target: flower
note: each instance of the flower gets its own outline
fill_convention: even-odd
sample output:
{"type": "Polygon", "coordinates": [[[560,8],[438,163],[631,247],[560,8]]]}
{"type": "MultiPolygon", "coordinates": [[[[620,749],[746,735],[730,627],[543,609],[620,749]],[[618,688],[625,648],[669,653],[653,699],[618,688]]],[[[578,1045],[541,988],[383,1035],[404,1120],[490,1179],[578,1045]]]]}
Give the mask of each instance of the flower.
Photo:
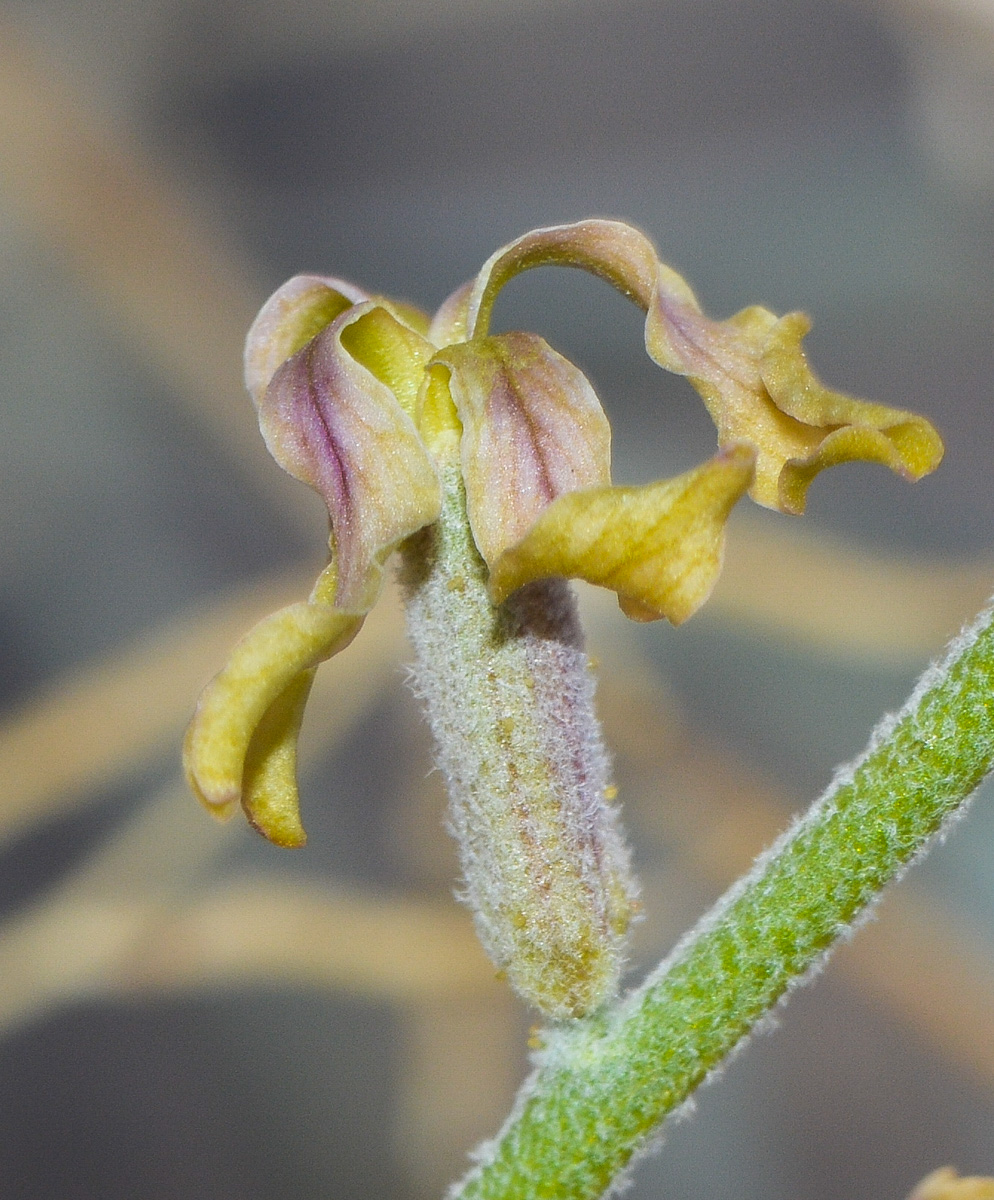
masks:
{"type": "Polygon", "coordinates": [[[726,517],[747,489],[760,504],[799,514],[811,479],[824,467],[854,458],[880,462],[913,479],[936,467],[942,442],[924,418],[828,391],[812,375],[800,347],[808,320],[752,307],[721,323],[705,317],[683,278],[661,263],[644,234],[616,221],[592,220],[534,231],[498,250],[430,319],[416,310],[332,277],[297,275],[267,300],[248,335],[244,370],[267,446],[282,467],[320,493],[329,510],[331,559],[309,598],[263,620],[237,645],[227,665],[205,690],[187,735],[184,760],[192,789],[213,813],[226,817],[240,804],[257,830],[283,846],[303,844],[295,781],[296,738],[315,665],[348,646],[378,595],[387,558],[402,550],[410,629],[418,657],[417,686],[425,701],[453,802],[452,825],[461,842],[466,890],[485,944],[522,993],[553,1016],[582,1016],[617,986],[623,934],[636,905],[624,845],[603,796],[611,793],[577,624],[562,579],[578,578],[616,591],[622,610],[633,619],[683,621],[706,600],[720,570],[726,517]],[[718,426],[717,456],[676,478],[631,488],[611,484],[610,427],[593,389],[581,372],[534,333],[488,331],[495,297],[513,275],[541,264],[582,268],[609,281],[646,312],[646,350],[659,365],[690,378],[718,426]]]}

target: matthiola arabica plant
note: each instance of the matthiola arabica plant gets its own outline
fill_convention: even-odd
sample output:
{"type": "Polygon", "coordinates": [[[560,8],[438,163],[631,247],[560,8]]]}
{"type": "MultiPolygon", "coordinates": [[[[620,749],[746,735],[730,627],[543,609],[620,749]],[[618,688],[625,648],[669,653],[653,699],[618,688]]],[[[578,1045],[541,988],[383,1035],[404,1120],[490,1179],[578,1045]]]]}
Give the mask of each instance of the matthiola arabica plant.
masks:
{"type": "MultiPolygon", "coordinates": [[[[330,515],[330,560],[309,597],[268,617],[247,634],[203,694],[185,743],[190,785],[211,812],[225,817],[241,806],[253,826],[277,845],[303,845],[295,776],[296,740],[315,666],[348,647],[380,593],[386,561],[397,551],[420,696],[431,724],[462,863],[461,889],[488,954],[516,991],[551,1022],[533,1075],[500,1139],[485,1149],[461,1193],[497,1197],[594,1197],[607,1189],[655,1128],[934,833],[990,766],[980,733],[993,719],[974,704],[975,746],[969,765],[953,771],[941,703],[929,717],[918,710],[956,673],[932,676],[853,767],[638,991],[618,999],[626,933],[639,903],[593,702],[594,685],[568,580],[579,578],[614,591],[627,618],[681,623],[707,599],[720,569],[726,517],[743,495],[786,513],[802,513],[809,484],[821,469],[854,459],[878,462],[912,480],[936,468],[942,443],[927,419],[830,391],[815,378],[801,349],[808,319],[751,307],[722,322],[706,317],[684,279],[662,263],[645,235],[616,221],[590,220],[533,231],[497,251],[432,317],[332,276],[297,275],[267,301],[247,336],[245,375],[268,447],[283,468],[322,494],[330,515]],[[503,285],[521,271],[546,264],[584,269],[611,283],[644,312],[646,351],[659,366],[690,379],[718,428],[716,455],[682,476],[634,487],[611,482],[609,420],[581,371],[532,332],[489,333],[492,308],[503,285]],[[904,775],[924,736],[929,748],[927,768],[904,775]]],[[[959,649],[962,656],[987,636],[979,625],[959,649]]]]}

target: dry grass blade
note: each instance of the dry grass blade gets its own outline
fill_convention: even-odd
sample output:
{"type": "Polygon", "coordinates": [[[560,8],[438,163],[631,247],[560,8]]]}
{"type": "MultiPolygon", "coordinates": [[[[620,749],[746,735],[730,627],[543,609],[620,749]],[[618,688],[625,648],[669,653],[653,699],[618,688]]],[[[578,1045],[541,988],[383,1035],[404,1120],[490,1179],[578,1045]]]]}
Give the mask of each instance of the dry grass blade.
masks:
{"type": "Polygon", "coordinates": [[[262,981],[324,987],[401,1004],[472,994],[486,1001],[497,985],[465,913],[453,906],[337,891],[280,877],[239,879],[211,887],[215,860],[233,836],[251,836],[242,824],[217,825],[196,808],[182,786],[175,785],[153,799],[72,877],[0,928],[0,1030],[5,1031],[56,1006],[89,997],[113,998],[138,992],[219,987],[262,981]]]}
{"type": "Polygon", "coordinates": [[[247,272],[222,251],[217,230],[207,229],[167,175],[108,123],[66,73],[48,61],[6,15],[0,22],[0,170],[4,192],[32,234],[59,251],[94,301],[106,310],[111,328],[128,336],[219,450],[236,463],[251,486],[308,528],[320,528],[312,498],[273,468],[256,431],[241,384],[241,358],[245,332],[263,298],[247,272]]]}
{"type": "Polygon", "coordinates": [[[118,990],[168,990],[237,985],[263,980],[289,982],[403,1004],[469,995],[490,999],[498,984],[475,936],[468,914],[452,905],[328,888],[318,884],[298,882],[277,876],[236,879],[194,899],[185,912],[178,913],[138,950],[120,960],[114,977],[118,990]]]}
{"type": "Polygon", "coordinates": [[[898,556],[861,551],[827,535],[780,521],[775,531],[766,523],[739,517],[729,531],[724,570],[705,612],[715,618],[737,622],[832,656],[884,668],[914,665],[936,653],[961,627],[965,619],[983,607],[994,588],[994,562],[987,560],[959,562],[912,561],[898,556]]]}
{"type": "Polygon", "coordinates": [[[5,982],[0,994],[0,1031],[7,1031],[59,1004],[106,993],[123,960],[154,936],[187,891],[207,875],[219,850],[227,843],[232,827],[219,826],[197,811],[183,786],[176,784],[154,798],[75,873],[0,927],[0,976],[5,982]]]}

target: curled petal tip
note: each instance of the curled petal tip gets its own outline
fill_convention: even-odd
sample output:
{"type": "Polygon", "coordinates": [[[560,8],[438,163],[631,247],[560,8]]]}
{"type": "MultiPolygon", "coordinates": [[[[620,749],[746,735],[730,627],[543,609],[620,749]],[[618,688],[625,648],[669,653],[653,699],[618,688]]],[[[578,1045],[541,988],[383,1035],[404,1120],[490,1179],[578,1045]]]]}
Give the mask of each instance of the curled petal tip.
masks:
{"type": "Polygon", "coordinates": [[[367,301],[368,295],[347,281],[318,275],[298,275],[286,282],[266,301],[249,330],[246,341],[244,359],[245,384],[255,404],[259,405],[274,374],[280,366],[349,306],[367,301]]]}
{"type": "Polygon", "coordinates": [[[198,744],[199,722],[199,704],[198,710],[186,731],[183,744],[183,765],[184,775],[188,786],[196,798],[216,820],[229,821],[239,807],[240,791],[230,786],[230,781],[219,780],[207,771],[201,780],[201,764],[198,744]]]}
{"type": "Polygon", "coordinates": [[[299,844],[303,834],[296,808],[295,744],[310,679],[310,668],[344,648],[356,634],[364,617],[335,609],[331,605],[303,602],[288,607],[262,620],[237,644],[226,666],[204,689],[184,742],[184,770],[193,792],[215,816],[229,817],[240,803],[260,830],[282,844],[299,844]]]}
{"type": "Polygon", "coordinates": [[[707,598],[719,573],[724,543],[724,524],[732,507],[745,492],[753,478],[755,452],[748,444],[734,444],[700,467],[674,479],[638,487],[602,487],[566,494],[547,506],[522,539],[497,560],[491,574],[490,591],[497,603],[528,581],[558,575],[579,579],[615,590],[624,613],[638,620],[668,619],[676,625],[691,615],[707,598]]]}
{"type": "Polygon", "coordinates": [[[661,266],[658,287],[647,317],[646,342],[651,357],[664,368],[688,376],[701,395],[717,427],[720,443],[747,440],[757,449],[756,476],[750,493],[757,503],[789,513],[802,513],[810,481],[823,469],[850,460],[878,462],[906,478],[915,480],[935,469],[942,457],[942,442],[931,423],[916,414],[857,399],[824,387],[810,368],[800,343],[811,326],[805,314],[791,313],[781,318],[759,306],[749,308],[720,323],[705,316],[681,277],[661,266]]]}
{"type": "Polygon", "coordinates": [[[268,708],[254,731],[246,753],[243,771],[241,806],[251,826],[270,841],[284,848],[300,848],[306,844],[307,837],[300,819],[297,786],[297,741],[315,672],[308,669],[299,673],[268,708]]]}
{"type": "Polygon", "coordinates": [[[783,458],[778,481],[778,507],[787,512],[803,513],[807,487],[819,470],[848,461],[879,462],[907,480],[915,481],[932,472],[940,463],[944,452],[943,442],[932,424],[917,414],[862,400],[825,388],[810,369],[801,342],[811,325],[805,315],[793,312],[776,322],[769,331],[760,360],[761,381],[778,410],[806,430],[815,430],[820,439],[806,453],[783,458]]]}

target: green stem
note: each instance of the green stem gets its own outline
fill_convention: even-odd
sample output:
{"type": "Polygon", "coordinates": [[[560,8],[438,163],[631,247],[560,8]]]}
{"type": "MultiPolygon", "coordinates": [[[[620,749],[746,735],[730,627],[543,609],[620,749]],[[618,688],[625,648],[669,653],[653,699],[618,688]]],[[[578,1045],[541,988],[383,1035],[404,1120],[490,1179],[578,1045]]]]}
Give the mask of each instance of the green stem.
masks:
{"type": "Polygon", "coordinates": [[[861,759],[838,774],[827,792],[752,868],[637,990],[609,1013],[549,1032],[537,1066],[499,1138],[480,1152],[480,1163],[452,1195],[459,1200],[593,1200],[606,1190],[657,1129],[785,993],[820,965],[833,943],[864,914],[886,884],[902,872],[968,799],[994,764],[994,624],[989,611],[953,645],[944,664],[928,670],[901,713],[882,722],[861,759]]]}

